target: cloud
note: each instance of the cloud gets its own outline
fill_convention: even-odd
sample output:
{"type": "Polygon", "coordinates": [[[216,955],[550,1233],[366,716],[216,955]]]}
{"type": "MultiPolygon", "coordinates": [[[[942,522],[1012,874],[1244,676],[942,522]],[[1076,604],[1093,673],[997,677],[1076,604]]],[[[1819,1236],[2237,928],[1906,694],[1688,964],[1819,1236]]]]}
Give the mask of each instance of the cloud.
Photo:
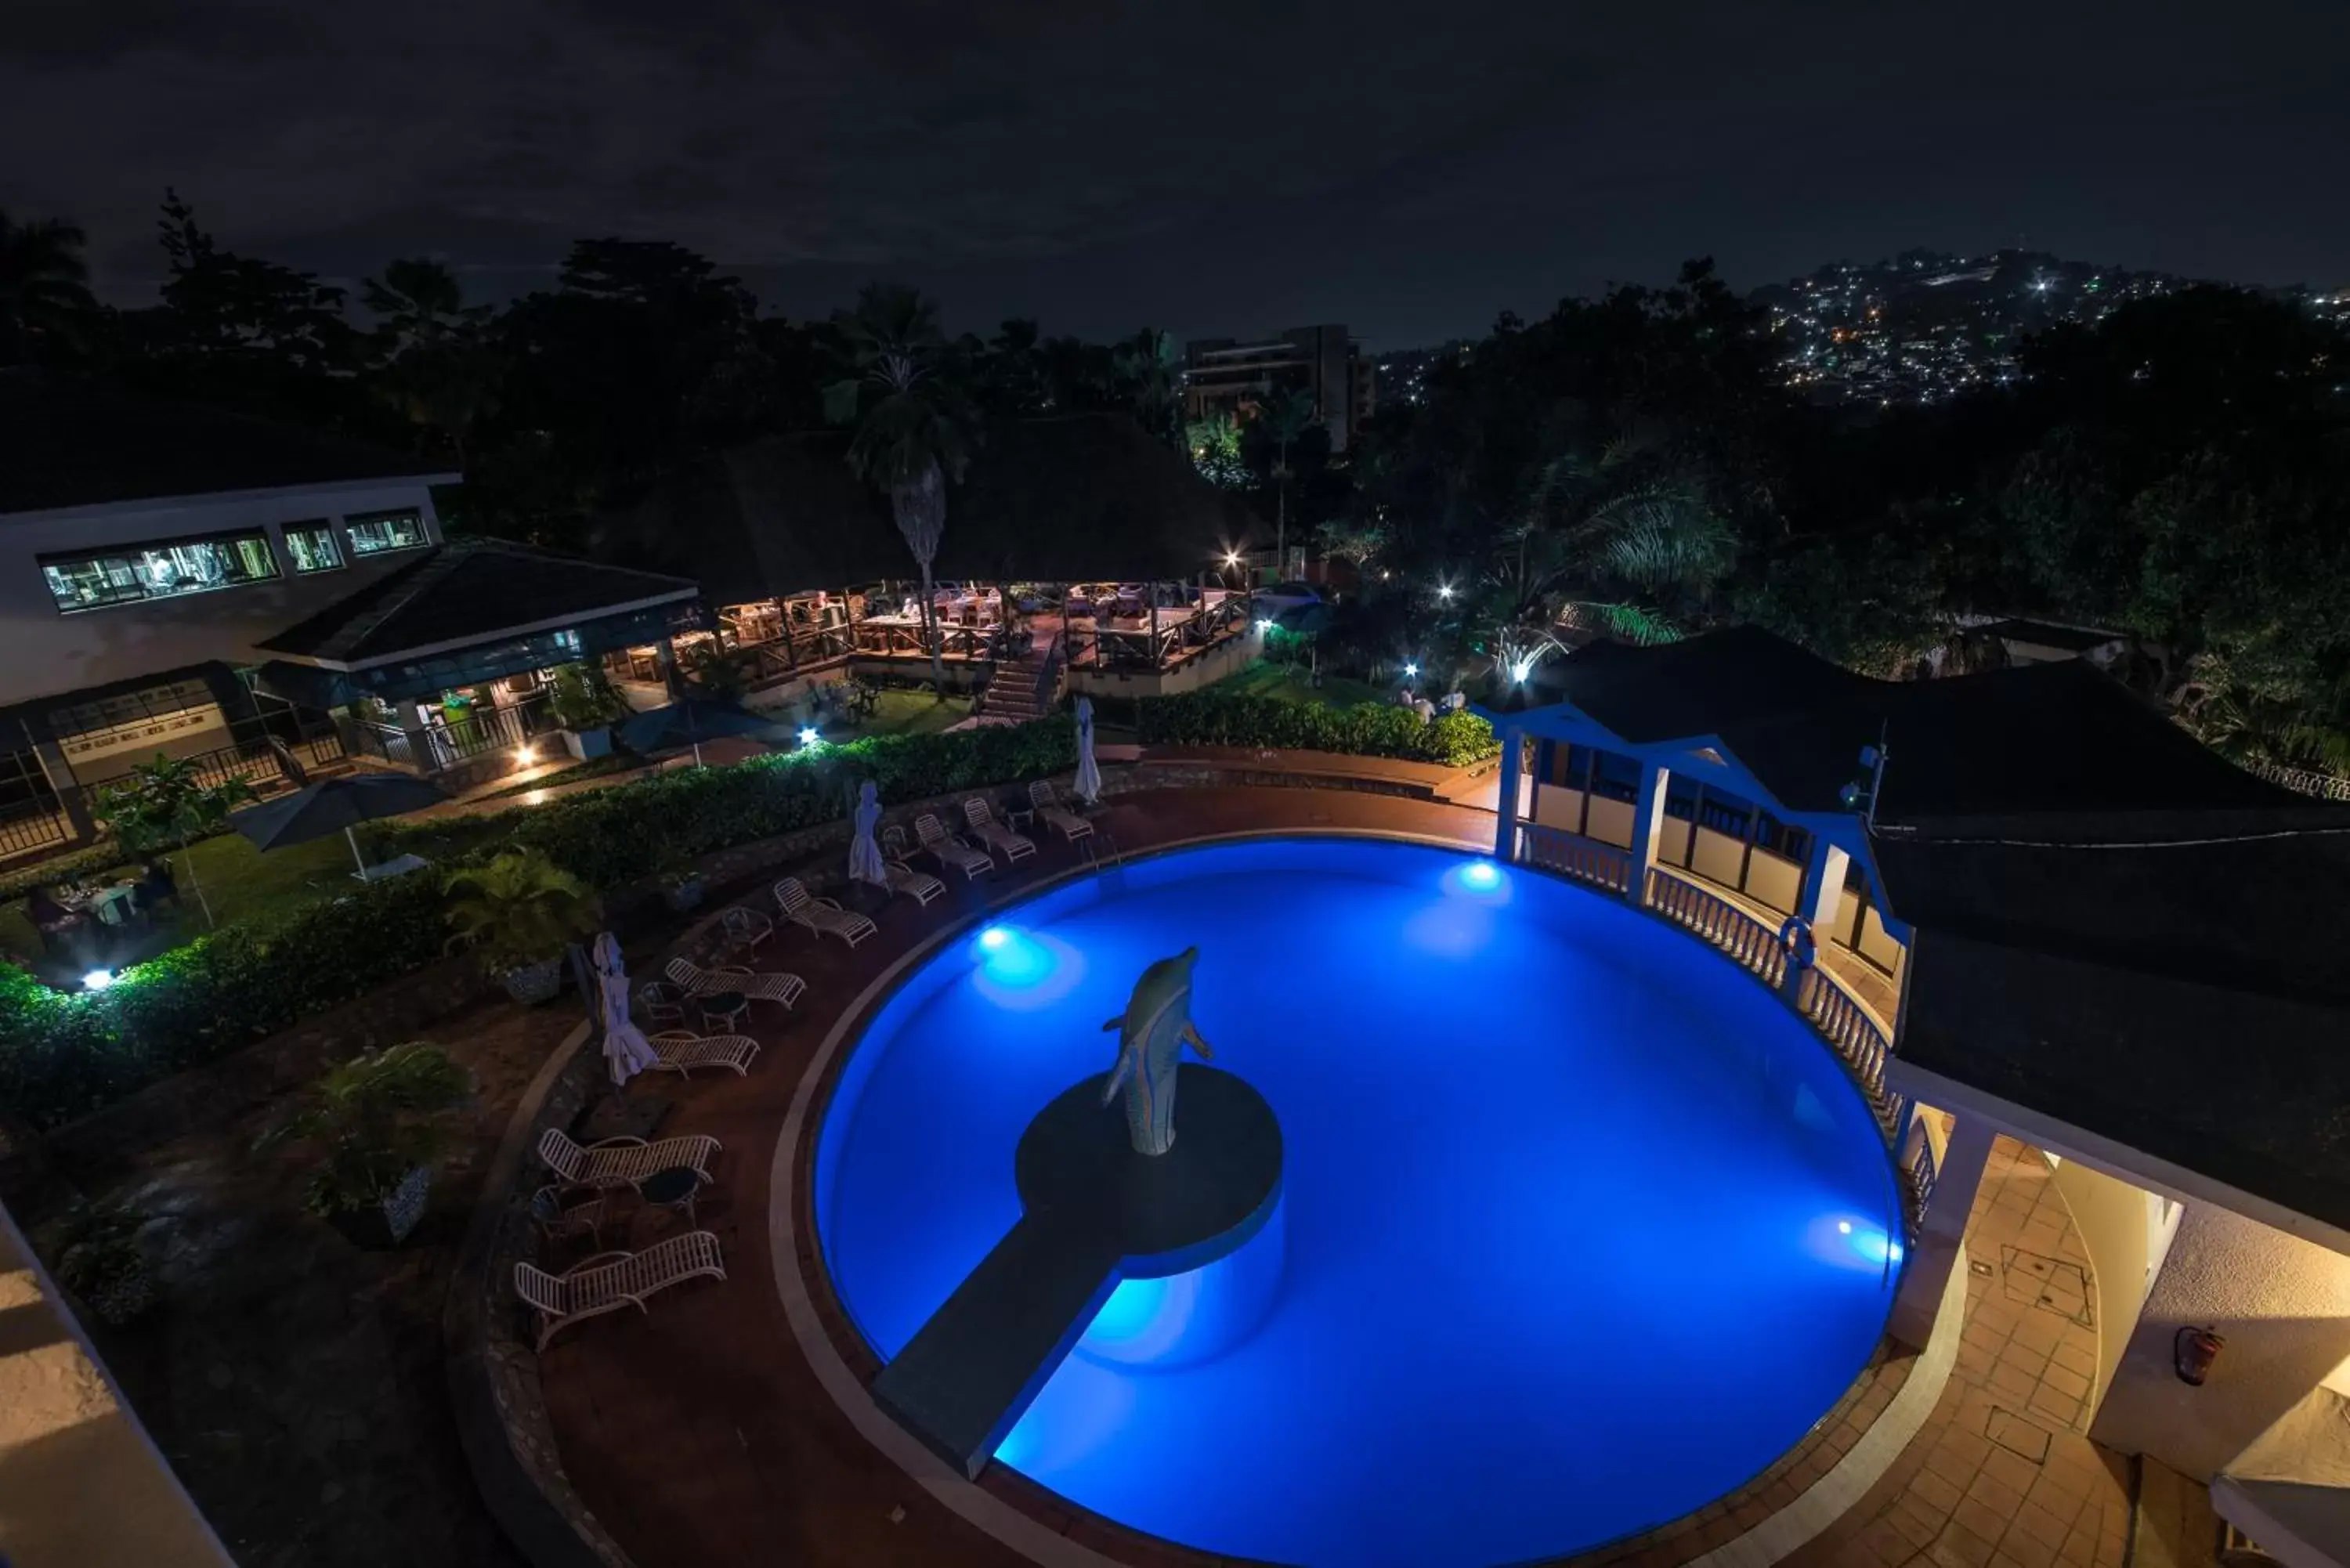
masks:
{"type": "Polygon", "coordinates": [[[1231,203],[1301,201],[1499,131],[1576,67],[1562,22],[1534,23],[1535,48],[1494,48],[1491,32],[1454,25],[1427,34],[1418,5],[1107,5],[1067,0],[998,6],[885,0],[822,11],[708,0],[342,8],[289,0],[188,7],[152,0],[70,0],[0,36],[0,143],[51,151],[0,190],[0,200],[76,214],[99,237],[109,269],[148,266],[146,223],[162,185],[174,183],[228,243],[255,249],[338,251],[368,239],[421,248],[498,236],[516,260],[588,233],[670,234],[740,265],[1016,256],[1120,241],[1231,203]],[[394,213],[411,228],[398,242],[383,220],[394,213]]]}

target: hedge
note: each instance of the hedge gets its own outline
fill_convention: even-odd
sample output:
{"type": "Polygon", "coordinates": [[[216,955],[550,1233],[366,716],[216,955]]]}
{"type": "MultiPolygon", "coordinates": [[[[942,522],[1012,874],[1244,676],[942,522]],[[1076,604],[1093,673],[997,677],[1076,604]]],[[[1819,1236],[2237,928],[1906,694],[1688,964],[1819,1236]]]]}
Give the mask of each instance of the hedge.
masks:
{"type": "MultiPolygon", "coordinates": [[[[86,1114],[170,1074],[203,1063],[372,990],[439,957],[445,940],[440,877],[416,876],[366,885],[271,924],[234,924],[124,971],[107,991],[63,993],[16,969],[0,969],[0,1104],[36,1126],[50,1127],[86,1114]]],[[[445,870],[514,847],[536,847],[601,889],[644,878],[674,857],[696,857],[845,817],[860,782],[872,778],[885,805],[1055,774],[1075,766],[1075,726],[1066,717],[922,736],[880,737],[722,767],[684,771],[495,814],[380,826],[376,836],[396,852],[421,852],[445,870]]]]}
{"type": "Polygon", "coordinates": [[[1424,722],[1413,709],[1392,703],[1368,702],[1344,707],[1218,691],[1211,688],[1190,693],[1139,700],[1137,728],[1144,744],[1210,745],[1310,750],[1397,758],[1462,766],[1496,755],[1500,748],[1488,721],[1464,709],[1424,722]]]}

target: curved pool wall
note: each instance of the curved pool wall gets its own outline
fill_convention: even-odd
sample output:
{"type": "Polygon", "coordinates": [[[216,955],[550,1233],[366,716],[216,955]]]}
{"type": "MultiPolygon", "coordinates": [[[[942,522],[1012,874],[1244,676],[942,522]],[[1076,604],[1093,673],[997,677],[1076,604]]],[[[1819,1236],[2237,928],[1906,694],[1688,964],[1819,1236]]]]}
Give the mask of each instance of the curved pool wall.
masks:
{"type": "Polygon", "coordinates": [[[941,947],[879,1007],[836,1077],[815,1147],[813,1212],[835,1292],[876,1353],[892,1357],[1018,1217],[1011,1153],[1025,1124],[1055,1093],[1109,1064],[1114,1037],[1101,1032],[1145,964],[1197,942],[1194,1015],[1219,1064],[1253,1083],[1281,1118],[1287,1156],[1280,1207],[1256,1240],[1198,1275],[1120,1286],[996,1452],[997,1460],[1107,1519],[1205,1551],[1284,1563],[1475,1568],[1575,1552],[1672,1520],[1740,1486],[1800,1438],[1846,1388],[1880,1336],[1900,1259],[1898,1189],[1874,1118],[1831,1052],[1762,985],[1695,940],[1607,897],[1529,871],[1410,844],[1320,837],[1257,840],[1171,852],[1052,889],[941,947]]]}

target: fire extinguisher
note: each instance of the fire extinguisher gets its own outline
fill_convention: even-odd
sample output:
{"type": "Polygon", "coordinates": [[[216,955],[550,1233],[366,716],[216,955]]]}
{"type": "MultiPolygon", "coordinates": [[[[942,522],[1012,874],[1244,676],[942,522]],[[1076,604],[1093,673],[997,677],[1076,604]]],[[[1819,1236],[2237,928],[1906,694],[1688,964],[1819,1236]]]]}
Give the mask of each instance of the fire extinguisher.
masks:
{"type": "Polygon", "coordinates": [[[2175,1369],[2181,1382],[2199,1387],[2203,1385],[2220,1352],[2226,1343],[2224,1337],[2211,1328],[2187,1326],[2178,1330],[2174,1343],[2175,1369]]]}

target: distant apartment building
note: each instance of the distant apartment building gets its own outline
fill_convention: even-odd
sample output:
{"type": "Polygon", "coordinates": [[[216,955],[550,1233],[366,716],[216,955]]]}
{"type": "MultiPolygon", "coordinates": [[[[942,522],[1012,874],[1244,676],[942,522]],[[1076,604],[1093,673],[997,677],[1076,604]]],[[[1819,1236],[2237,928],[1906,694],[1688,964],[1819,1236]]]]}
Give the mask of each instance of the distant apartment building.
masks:
{"type": "Polygon", "coordinates": [[[1305,391],[1314,399],[1318,419],[1329,431],[1332,452],[1344,452],[1376,407],[1376,369],[1342,324],[1295,327],[1272,337],[1247,341],[1227,338],[1193,339],[1187,345],[1185,383],[1186,416],[1196,420],[1219,412],[1237,415],[1276,389],[1305,391]]]}

